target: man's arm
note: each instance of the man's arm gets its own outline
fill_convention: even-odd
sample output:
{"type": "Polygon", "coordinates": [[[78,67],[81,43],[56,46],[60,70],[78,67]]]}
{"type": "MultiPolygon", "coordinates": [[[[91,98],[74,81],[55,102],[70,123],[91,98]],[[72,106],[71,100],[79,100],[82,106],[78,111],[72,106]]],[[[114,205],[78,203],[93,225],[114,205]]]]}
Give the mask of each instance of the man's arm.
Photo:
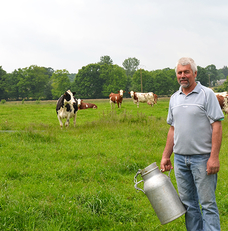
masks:
{"type": "Polygon", "coordinates": [[[213,131],[212,132],[212,147],[210,157],[208,160],[207,165],[207,173],[208,175],[213,174],[217,174],[215,173],[219,172],[220,165],[219,160],[219,153],[222,141],[222,126],[221,121],[217,121],[213,123],[212,126],[213,131]]]}
{"type": "Polygon", "coordinates": [[[170,126],[170,128],[168,132],[166,144],[162,157],[161,164],[160,162],[160,167],[163,172],[165,171],[169,171],[170,169],[174,169],[173,168],[172,164],[170,160],[170,156],[171,156],[173,152],[174,140],[174,127],[172,126],[170,126]]]}

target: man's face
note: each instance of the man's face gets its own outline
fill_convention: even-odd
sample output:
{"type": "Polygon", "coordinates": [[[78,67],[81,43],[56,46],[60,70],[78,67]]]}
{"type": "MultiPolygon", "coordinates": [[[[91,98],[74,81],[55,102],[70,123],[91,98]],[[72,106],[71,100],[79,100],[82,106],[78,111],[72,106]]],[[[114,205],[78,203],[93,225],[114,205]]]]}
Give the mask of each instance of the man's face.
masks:
{"type": "Polygon", "coordinates": [[[177,78],[178,82],[181,86],[183,88],[187,89],[191,87],[194,82],[195,84],[195,79],[197,75],[197,72],[193,73],[192,68],[191,70],[191,66],[189,63],[188,65],[182,66],[183,65],[178,65],[177,68],[177,78]]]}

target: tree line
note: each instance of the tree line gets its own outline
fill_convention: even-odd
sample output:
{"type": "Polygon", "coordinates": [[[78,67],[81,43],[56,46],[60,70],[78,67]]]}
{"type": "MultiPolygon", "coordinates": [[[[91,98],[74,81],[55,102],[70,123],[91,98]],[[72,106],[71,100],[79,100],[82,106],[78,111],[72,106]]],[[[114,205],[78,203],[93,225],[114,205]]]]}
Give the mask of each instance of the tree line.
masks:
{"type": "MultiPolygon", "coordinates": [[[[20,68],[8,74],[0,65],[0,100],[49,100],[58,99],[65,91],[69,89],[76,92],[76,97],[86,99],[107,98],[111,92],[116,93],[121,89],[126,90],[125,97],[129,97],[128,92],[132,90],[140,92],[153,92],[159,95],[172,95],[179,87],[176,78],[175,70],[170,68],[150,71],[139,68],[140,64],[139,60],[135,58],[128,58],[122,63],[123,67],[114,64],[110,56],[102,56],[99,62],[82,67],[77,74],[69,73],[66,69],[60,70],[55,70],[50,67],[41,67],[34,65],[24,68],[20,68]]],[[[227,65],[220,69],[216,69],[216,66],[212,64],[204,68],[199,66],[198,67],[198,71],[197,80],[207,87],[214,87],[216,91],[228,91],[228,70],[227,65]],[[227,80],[221,85],[217,87],[217,81],[225,78],[227,80]]]]}

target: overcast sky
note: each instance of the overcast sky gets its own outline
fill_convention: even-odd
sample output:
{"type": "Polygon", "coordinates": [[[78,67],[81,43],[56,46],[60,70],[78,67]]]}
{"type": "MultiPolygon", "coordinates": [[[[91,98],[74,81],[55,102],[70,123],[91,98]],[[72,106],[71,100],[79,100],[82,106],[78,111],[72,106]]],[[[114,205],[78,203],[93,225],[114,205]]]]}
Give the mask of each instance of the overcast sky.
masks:
{"type": "Polygon", "coordinates": [[[110,56],[114,64],[121,66],[125,59],[134,57],[140,60],[140,67],[150,71],[169,67],[174,68],[178,59],[183,56],[192,57],[198,66],[205,67],[213,63],[218,69],[228,65],[228,0],[222,0],[135,0],[9,0],[1,2],[0,25],[0,65],[6,72],[10,73],[16,69],[28,67],[32,65],[51,67],[55,70],[65,69],[72,73],[77,73],[83,66],[100,61],[100,57],[106,55],[110,56]]]}

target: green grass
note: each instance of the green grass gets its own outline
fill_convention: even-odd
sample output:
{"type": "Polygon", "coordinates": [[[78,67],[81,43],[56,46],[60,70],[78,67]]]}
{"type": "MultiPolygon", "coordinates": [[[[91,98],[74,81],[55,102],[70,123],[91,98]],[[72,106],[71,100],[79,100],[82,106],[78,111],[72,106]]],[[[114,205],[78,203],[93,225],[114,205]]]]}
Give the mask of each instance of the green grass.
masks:
{"type": "MultiPolygon", "coordinates": [[[[119,230],[171,230],[176,231],[185,229],[184,216],[172,222],[162,226],[159,221],[146,196],[141,192],[137,193],[134,188],[134,177],[138,170],[144,168],[155,161],[159,167],[169,127],[166,123],[166,118],[168,110],[168,99],[159,99],[158,104],[152,108],[146,104],[141,104],[138,109],[130,99],[124,99],[121,109],[116,108],[112,111],[108,100],[84,100],[97,104],[98,110],[88,109],[79,111],[75,129],[71,119],[69,128],[61,130],[55,111],[55,102],[23,102],[8,102],[0,105],[0,230],[119,230]]],[[[228,208],[227,177],[228,171],[226,167],[227,151],[228,119],[223,120],[223,142],[220,155],[221,166],[216,194],[220,213],[222,230],[227,230],[228,224],[228,208]]],[[[176,188],[174,173],[171,171],[171,179],[176,188]]]]}

